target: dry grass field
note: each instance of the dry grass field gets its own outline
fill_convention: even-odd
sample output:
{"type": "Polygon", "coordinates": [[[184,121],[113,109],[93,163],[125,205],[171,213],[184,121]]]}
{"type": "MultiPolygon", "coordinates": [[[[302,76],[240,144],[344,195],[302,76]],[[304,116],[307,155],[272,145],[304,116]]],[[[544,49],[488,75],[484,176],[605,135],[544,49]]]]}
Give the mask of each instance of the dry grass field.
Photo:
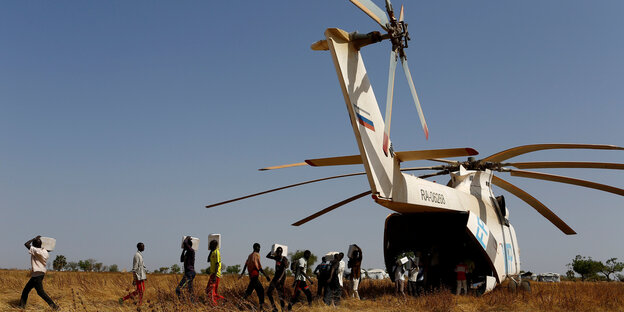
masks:
{"type": "MultiPolygon", "coordinates": [[[[315,301],[311,307],[299,304],[294,307],[295,311],[476,311],[624,311],[624,283],[586,282],[565,282],[556,284],[532,282],[532,292],[512,294],[503,287],[481,297],[452,295],[449,291],[440,291],[416,298],[398,298],[392,295],[393,288],[390,281],[379,281],[365,280],[361,283],[360,294],[364,300],[344,299],[338,308],[327,307],[320,301],[315,301]]],[[[166,274],[154,274],[148,275],[146,295],[142,306],[138,307],[128,301],[121,307],[116,300],[132,289],[130,273],[49,272],[44,279],[44,286],[49,295],[60,305],[62,311],[252,311],[257,303],[256,294],[251,295],[252,303],[240,300],[248,281],[246,277],[239,280],[235,277],[227,276],[221,281],[220,291],[227,299],[215,307],[207,303],[204,291],[209,277],[199,274],[194,283],[197,300],[193,303],[178,300],[175,295],[175,288],[182,275],[166,274]]],[[[16,308],[22,288],[28,280],[28,271],[0,270],[0,311],[21,311],[16,308]]],[[[26,311],[42,311],[47,309],[47,305],[33,290],[30,294],[26,311]]],[[[313,287],[313,294],[317,290],[313,287]]]]}

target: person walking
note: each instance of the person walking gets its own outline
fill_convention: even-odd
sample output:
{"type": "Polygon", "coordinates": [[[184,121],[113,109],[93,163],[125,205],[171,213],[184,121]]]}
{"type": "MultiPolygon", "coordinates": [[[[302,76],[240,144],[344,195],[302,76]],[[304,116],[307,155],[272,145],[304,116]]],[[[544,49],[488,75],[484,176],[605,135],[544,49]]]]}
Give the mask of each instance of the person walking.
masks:
{"type": "Polygon", "coordinates": [[[133,276],[133,283],[136,287],[136,290],[123,297],[118,300],[120,304],[129,299],[134,298],[137,294],[139,298],[138,305],[142,304],[143,295],[145,290],[146,272],[146,268],[144,264],[142,252],[143,252],[145,248],[143,243],[139,242],[137,245],[137,251],[133,258],[133,270],[132,268],[133,276]]]}
{"type": "Polygon", "coordinates": [[[187,288],[191,302],[195,301],[194,300],[193,291],[193,281],[196,275],[194,266],[195,260],[195,251],[192,247],[192,241],[190,236],[187,236],[183,242],[183,249],[182,253],[180,257],[180,262],[184,262],[184,274],[182,279],[176,289],[176,293],[179,299],[180,298],[182,289],[187,288]]]}
{"type": "Polygon", "coordinates": [[[206,289],[206,293],[211,299],[213,304],[217,304],[217,300],[224,299],[224,297],[218,294],[218,289],[220,280],[222,275],[221,272],[221,258],[218,244],[218,240],[212,240],[209,244],[210,253],[207,260],[210,264],[208,271],[208,273],[210,276],[206,289]]]}
{"type": "Polygon", "coordinates": [[[460,261],[457,265],[455,269],[455,271],[457,274],[457,286],[456,295],[460,295],[460,294],[463,289],[465,295],[466,293],[467,295],[467,282],[466,278],[467,266],[462,262],[464,261],[460,261]]]}
{"type": "Polygon", "coordinates": [[[361,272],[362,252],[361,248],[355,244],[354,245],[355,249],[349,256],[348,266],[351,270],[350,278],[352,287],[353,292],[351,296],[359,300],[360,299],[358,291],[359,285],[361,278],[361,272]]]}
{"type": "Polygon", "coordinates": [[[397,259],[394,270],[395,290],[395,294],[404,296],[405,295],[404,290],[404,285],[405,279],[404,275],[405,269],[404,265],[401,261],[400,259],[397,259]]]}
{"type": "Polygon", "coordinates": [[[330,266],[328,262],[327,261],[326,257],[322,257],[322,262],[318,265],[317,266],[313,272],[317,277],[317,298],[322,299],[323,299],[323,295],[329,275],[330,266]]]}
{"type": "Polygon", "coordinates": [[[408,278],[407,285],[408,295],[415,296],[417,296],[417,285],[419,269],[418,263],[418,259],[412,258],[410,258],[411,265],[408,271],[408,278]]]}
{"type": "Polygon", "coordinates": [[[286,269],[288,268],[289,262],[287,257],[282,255],[283,251],[282,247],[277,247],[274,256],[270,251],[266,256],[267,258],[275,260],[275,274],[269,285],[267,291],[267,295],[271,304],[273,308],[273,312],[278,312],[277,307],[274,301],[273,292],[276,288],[279,301],[280,299],[281,310],[284,311],[285,303],[285,291],[286,269]]]}
{"type": "Polygon", "coordinates": [[[340,299],[342,292],[342,288],[340,274],[341,276],[341,262],[344,270],[344,263],[342,260],[345,254],[339,253],[335,255],[334,254],[334,258],[331,262],[331,267],[327,284],[324,297],[324,301],[326,305],[331,305],[338,306],[340,303],[340,299]]]}
{"type": "Polygon", "coordinates": [[[261,272],[266,278],[269,282],[271,280],[269,276],[263,271],[262,266],[260,262],[260,257],[259,253],[260,249],[260,243],[254,243],[253,248],[253,252],[249,255],[241,273],[239,280],[244,274],[247,269],[249,272],[249,278],[250,278],[248,286],[243,297],[245,300],[255,290],[259,300],[260,310],[264,309],[263,308],[264,302],[264,290],[259,278],[261,272]]]}
{"type": "Polygon", "coordinates": [[[310,285],[313,285],[313,281],[308,277],[306,273],[307,267],[307,262],[311,256],[311,252],[309,250],[305,250],[302,257],[296,260],[295,269],[294,293],[288,306],[288,310],[291,310],[293,305],[295,305],[299,300],[300,293],[303,292],[307,299],[309,307],[312,303],[312,295],[308,285],[306,284],[306,280],[310,282],[310,285]]]}
{"type": "Polygon", "coordinates": [[[24,309],[26,305],[29,293],[34,287],[38,294],[53,310],[58,310],[59,308],[51,298],[47,294],[43,288],[42,282],[47,271],[46,266],[49,255],[48,251],[42,247],[41,236],[38,236],[28,241],[24,245],[29,251],[31,258],[31,276],[24,288],[21,295],[20,302],[18,307],[24,309]]]}

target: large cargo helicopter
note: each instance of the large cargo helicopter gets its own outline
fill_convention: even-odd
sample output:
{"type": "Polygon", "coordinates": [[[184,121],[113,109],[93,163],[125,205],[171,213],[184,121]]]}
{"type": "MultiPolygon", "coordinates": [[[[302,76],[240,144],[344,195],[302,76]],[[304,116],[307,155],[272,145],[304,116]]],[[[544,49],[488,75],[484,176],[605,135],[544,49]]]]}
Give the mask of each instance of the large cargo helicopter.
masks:
{"type": "Polygon", "coordinates": [[[624,150],[619,146],[590,144],[537,144],[514,147],[481,159],[474,159],[478,152],[471,148],[461,148],[409,151],[394,151],[390,137],[394,80],[397,63],[400,59],[425,135],[428,139],[429,132],[409,69],[405,52],[410,38],[402,7],[397,19],[389,0],[384,11],[369,0],[349,0],[380,25],[384,33],[376,31],[365,34],[351,33],[335,28],[325,30],[325,38],[311,45],[312,50],[330,50],[360,154],[327,158],[309,159],[304,162],[263,168],[259,170],[270,170],[300,166],[363,165],[364,171],[301,182],[206,206],[208,208],[276,191],[311,183],[357,175],[366,175],[370,188],[292,224],[299,226],[352,201],[370,195],[375,202],[395,212],[386,217],[384,233],[384,255],[387,271],[391,272],[399,255],[409,252],[419,255],[421,265],[427,268],[426,286],[454,285],[453,267],[461,261],[470,261],[474,276],[480,277],[484,292],[508,279],[517,280],[520,270],[520,253],[515,231],[509,220],[509,212],[503,196],[495,196],[491,185],[496,185],[521,199],[566,234],[571,235],[577,233],[536,198],[498,176],[493,172],[508,173],[513,176],[571,184],[600,190],[624,196],[624,189],[598,183],[522,169],[565,168],[624,169],[624,164],[593,162],[505,162],[513,157],[541,150],[570,149],[624,150]],[[363,47],[386,40],[392,42],[385,116],[382,115],[367,74],[360,51],[363,47]],[[401,163],[414,160],[431,160],[444,164],[428,167],[402,168],[401,163]],[[425,179],[442,175],[451,175],[446,186],[425,179]],[[417,176],[405,172],[417,170],[437,170],[433,173],[417,176]],[[470,156],[466,161],[447,160],[443,158],[470,156]]]}

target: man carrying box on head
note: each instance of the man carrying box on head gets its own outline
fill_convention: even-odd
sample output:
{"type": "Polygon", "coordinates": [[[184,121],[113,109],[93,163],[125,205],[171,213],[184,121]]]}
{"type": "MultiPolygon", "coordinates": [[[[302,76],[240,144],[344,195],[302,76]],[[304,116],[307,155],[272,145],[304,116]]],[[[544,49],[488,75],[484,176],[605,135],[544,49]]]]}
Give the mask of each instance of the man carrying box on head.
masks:
{"type": "Polygon", "coordinates": [[[42,247],[41,235],[28,241],[23,245],[28,249],[31,256],[31,263],[32,269],[31,274],[31,278],[25,286],[22,293],[19,305],[19,308],[25,308],[29,293],[34,287],[38,294],[52,309],[56,310],[59,308],[46,293],[43,288],[42,282],[46,272],[46,264],[49,257],[48,251],[42,247]]]}
{"type": "Polygon", "coordinates": [[[208,257],[208,261],[210,264],[209,270],[210,278],[206,290],[207,295],[212,299],[213,304],[217,304],[217,299],[223,299],[224,297],[218,294],[218,290],[219,284],[221,277],[221,260],[219,248],[217,239],[210,241],[209,245],[210,253],[208,257]]]}
{"type": "Polygon", "coordinates": [[[134,256],[133,261],[133,268],[132,270],[134,279],[132,284],[136,286],[136,290],[134,292],[130,293],[124,297],[119,299],[119,303],[123,304],[124,301],[134,297],[138,294],[139,296],[139,300],[138,304],[141,305],[145,288],[146,272],[143,260],[142,252],[144,251],[144,245],[141,241],[137,245],[137,251],[134,256]]]}
{"type": "Polygon", "coordinates": [[[359,300],[360,299],[358,291],[359,283],[361,279],[361,272],[362,252],[361,248],[355,244],[351,246],[353,246],[353,250],[349,253],[349,257],[348,266],[351,270],[350,278],[352,283],[352,288],[353,292],[352,296],[359,300]]]}
{"type": "Polygon", "coordinates": [[[259,253],[260,249],[260,244],[254,242],[253,248],[253,252],[249,255],[244,267],[239,278],[243,276],[246,270],[248,270],[250,279],[249,284],[242,299],[245,299],[255,290],[258,297],[261,311],[263,309],[264,299],[264,290],[262,285],[259,279],[259,274],[262,273],[267,278],[267,282],[271,280],[269,276],[263,271],[260,261],[260,257],[259,253]]]}
{"type": "Polygon", "coordinates": [[[282,311],[284,311],[285,301],[285,288],[286,270],[288,267],[289,262],[286,256],[282,255],[283,251],[283,247],[277,247],[274,255],[270,251],[266,257],[275,260],[275,273],[274,277],[269,286],[267,290],[267,295],[271,304],[273,308],[273,312],[278,312],[277,308],[273,298],[273,290],[277,289],[278,298],[279,298],[282,311]]]}
{"type": "Polygon", "coordinates": [[[183,242],[183,251],[180,258],[180,262],[184,262],[184,275],[177,288],[176,289],[176,293],[179,299],[181,293],[181,289],[186,287],[188,289],[190,300],[194,302],[193,291],[193,281],[196,275],[194,267],[195,257],[195,251],[193,248],[192,238],[188,235],[183,242]]]}

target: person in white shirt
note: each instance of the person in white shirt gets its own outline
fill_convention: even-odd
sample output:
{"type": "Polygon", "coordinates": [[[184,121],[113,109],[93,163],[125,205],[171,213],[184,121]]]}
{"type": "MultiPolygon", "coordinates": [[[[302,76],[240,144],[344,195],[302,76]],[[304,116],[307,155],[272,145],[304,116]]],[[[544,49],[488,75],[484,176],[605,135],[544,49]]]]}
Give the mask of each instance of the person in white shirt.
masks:
{"type": "Polygon", "coordinates": [[[398,259],[395,266],[394,271],[395,288],[396,294],[399,294],[403,296],[405,295],[404,290],[404,282],[405,278],[404,274],[405,272],[405,268],[402,262],[398,259]]]}
{"type": "Polygon", "coordinates": [[[119,303],[123,304],[124,301],[135,297],[137,294],[139,297],[138,305],[142,304],[143,295],[145,290],[146,272],[146,268],[144,264],[142,252],[146,249],[142,242],[137,243],[137,251],[133,258],[133,270],[132,268],[133,276],[133,283],[136,287],[135,291],[130,293],[124,297],[119,299],[119,303]]]}
{"type": "Polygon", "coordinates": [[[25,286],[22,293],[19,305],[19,308],[25,308],[29,293],[34,287],[38,295],[53,309],[57,311],[58,307],[54,302],[46,293],[43,288],[42,282],[46,272],[46,264],[49,257],[48,251],[42,248],[41,236],[37,236],[23,244],[28,249],[31,256],[31,263],[32,269],[31,274],[31,278],[25,286]]]}
{"type": "Polygon", "coordinates": [[[308,277],[306,273],[307,267],[307,262],[311,256],[311,252],[309,250],[305,250],[302,257],[296,260],[296,264],[294,264],[295,270],[294,293],[288,306],[288,311],[292,310],[292,306],[296,304],[299,300],[300,293],[303,292],[307,298],[308,306],[311,306],[312,302],[312,295],[308,285],[306,284],[306,280],[310,282],[310,286],[314,282],[308,277]]]}

